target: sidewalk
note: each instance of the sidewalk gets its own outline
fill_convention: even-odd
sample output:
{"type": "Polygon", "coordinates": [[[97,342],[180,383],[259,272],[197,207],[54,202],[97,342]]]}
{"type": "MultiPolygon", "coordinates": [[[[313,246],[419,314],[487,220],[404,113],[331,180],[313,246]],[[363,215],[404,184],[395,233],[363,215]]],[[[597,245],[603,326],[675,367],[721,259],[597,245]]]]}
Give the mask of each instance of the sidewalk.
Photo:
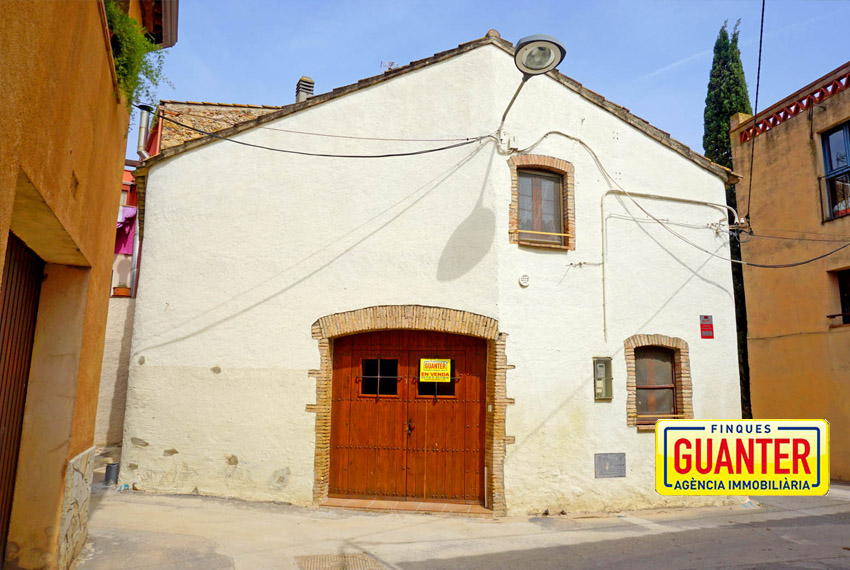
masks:
{"type": "Polygon", "coordinates": [[[77,570],[93,570],[122,568],[239,569],[372,569],[434,566],[436,561],[509,552],[532,550],[706,529],[712,529],[850,512],[850,487],[835,482],[828,498],[783,498],[761,499],[761,508],[753,500],[734,507],[635,512],[596,516],[510,517],[492,520],[421,514],[373,513],[330,508],[312,509],[283,505],[191,496],[169,496],[117,491],[94,485],[89,523],[89,541],[73,568],[77,570]]]}

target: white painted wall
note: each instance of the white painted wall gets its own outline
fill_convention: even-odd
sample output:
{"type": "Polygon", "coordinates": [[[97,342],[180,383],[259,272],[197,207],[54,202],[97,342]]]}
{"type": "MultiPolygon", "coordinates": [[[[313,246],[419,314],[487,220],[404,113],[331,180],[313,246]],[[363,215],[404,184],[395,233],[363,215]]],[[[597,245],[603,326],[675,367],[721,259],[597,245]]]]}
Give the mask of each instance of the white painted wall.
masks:
{"type": "Polygon", "coordinates": [[[114,297],[109,299],[109,307],[107,319],[98,398],[98,404],[94,440],[94,445],[100,448],[121,445],[123,440],[123,430],[133,323],[135,299],[126,297],[114,297]]]}
{"type": "MultiPolygon", "coordinates": [[[[304,406],[315,401],[315,385],[306,370],[318,367],[318,350],[309,327],[320,316],[374,305],[415,304],[449,307],[492,316],[509,336],[507,393],[517,404],[508,408],[507,431],[517,442],[506,449],[506,492],[509,512],[599,510],[685,504],[684,500],[657,496],[653,481],[653,435],[626,427],[624,339],[638,332],[683,337],[690,345],[696,417],[739,417],[740,409],[730,264],[695,250],[654,224],[623,219],[627,212],[644,217],[628,200],[602,196],[608,188],[587,152],[570,140],[551,136],[534,150],[575,164],[577,250],[569,253],[512,246],[508,241],[509,169],[490,142],[417,157],[373,160],[309,158],[215,142],[154,166],[148,177],[145,262],[138,293],[120,483],[147,490],[212,494],[310,504],[312,488],[315,419],[304,406]],[[615,390],[612,403],[593,402],[592,356],[613,356],[615,390]],[[593,454],[627,452],[627,478],[594,479],[593,454]],[[603,336],[601,267],[578,262],[600,263],[602,253],[602,203],[607,225],[607,339],[603,336]],[[713,314],[717,339],[699,340],[699,314],[713,314]],[[522,290],[516,279],[529,273],[532,285],[522,290]]],[[[325,133],[404,138],[466,137],[493,132],[521,77],[510,56],[490,45],[485,47],[276,121],[270,127],[325,133]]],[[[628,190],[723,203],[725,189],[721,180],[547,77],[529,80],[504,126],[520,148],[557,129],[585,139],[612,174],[628,190]]],[[[336,153],[376,153],[434,147],[435,143],[356,141],[299,135],[259,128],[237,135],[239,140],[276,147],[336,153]]],[[[705,227],[725,217],[718,209],[645,199],[645,207],[705,248],[728,256],[726,236],[705,227]]]]}

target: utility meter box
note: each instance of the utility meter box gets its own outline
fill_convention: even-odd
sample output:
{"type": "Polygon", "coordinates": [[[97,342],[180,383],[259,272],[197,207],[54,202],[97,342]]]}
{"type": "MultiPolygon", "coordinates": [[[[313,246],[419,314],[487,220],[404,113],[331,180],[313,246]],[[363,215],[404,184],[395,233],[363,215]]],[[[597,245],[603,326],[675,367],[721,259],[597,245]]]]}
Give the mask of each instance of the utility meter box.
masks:
{"type": "Polygon", "coordinates": [[[611,400],[613,396],[612,385],[612,361],[611,357],[593,357],[593,364],[594,390],[594,396],[596,401],[602,401],[611,400]]]}

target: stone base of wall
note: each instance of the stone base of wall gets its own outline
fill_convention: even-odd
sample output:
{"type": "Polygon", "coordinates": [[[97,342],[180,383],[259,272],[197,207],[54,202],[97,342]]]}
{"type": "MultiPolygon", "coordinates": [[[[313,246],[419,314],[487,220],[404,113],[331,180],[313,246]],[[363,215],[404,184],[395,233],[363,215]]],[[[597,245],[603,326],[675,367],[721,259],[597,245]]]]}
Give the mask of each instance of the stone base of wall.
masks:
{"type": "Polygon", "coordinates": [[[92,447],[70,460],[67,469],[59,541],[58,569],[63,570],[68,568],[81,550],[87,538],[87,526],[89,510],[89,504],[93,475],[95,448],[92,447]]]}

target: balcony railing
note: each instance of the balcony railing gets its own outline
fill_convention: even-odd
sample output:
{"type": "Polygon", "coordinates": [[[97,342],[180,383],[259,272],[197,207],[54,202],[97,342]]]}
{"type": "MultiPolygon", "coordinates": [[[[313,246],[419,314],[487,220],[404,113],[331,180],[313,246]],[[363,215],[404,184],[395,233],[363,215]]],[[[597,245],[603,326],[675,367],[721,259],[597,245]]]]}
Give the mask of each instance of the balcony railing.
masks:
{"type": "Polygon", "coordinates": [[[839,173],[828,176],[823,175],[818,177],[818,181],[824,222],[850,215],[850,172],[839,173]]]}
{"type": "Polygon", "coordinates": [[[844,324],[850,324],[850,312],[846,313],[839,313],[826,316],[830,321],[830,327],[835,327],[840,326],[844,324]],[[837,319],[841,319],[840,321],[837,319]]]}

